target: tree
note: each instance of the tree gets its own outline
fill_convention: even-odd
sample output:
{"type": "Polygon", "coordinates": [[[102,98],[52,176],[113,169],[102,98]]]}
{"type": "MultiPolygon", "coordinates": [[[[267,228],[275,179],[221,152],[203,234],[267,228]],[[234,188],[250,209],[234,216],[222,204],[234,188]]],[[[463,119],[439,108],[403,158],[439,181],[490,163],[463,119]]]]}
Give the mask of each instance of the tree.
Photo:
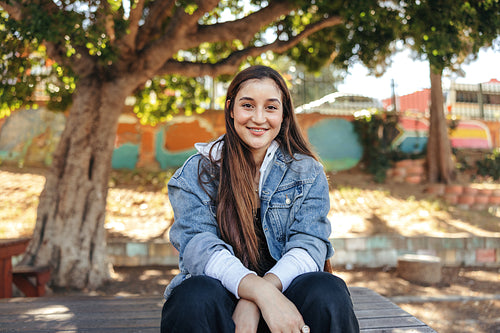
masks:
{"type": "Polygon", "coordinates": [[[398,1],[403,25],[402,37],[418,56],[429,61],[431,90],[430,123],[429,135],[427,147],[427,158],[428,178],[429,182],[441,182],[448,183],[452,181],[454,176],[454,168],[446,118],[443,108],[442,75],[444,69],[457,70],[464,61],[474,59],[481,47],[492,45],[493,41],[500,35],[500,2],[496,0],[472,1],[436,0],[417,0],[413,1],[398,1]]]}
{"type": "MultiPolygon", "coordinates": [[[[3,54],[0,64],[0,109],[4,116],[23,103],[35,104],[31,97],[38,83],[43,82],[47,87],[52,107],[69,108],[66,126],[53,157],[53,162],[40,197],[34,233],[23,262],[29,265],[50,265],[52,269],[52,286],[93,290],[108,278],[104,218],[113,145],[119,117],[127,97],[150,97],[153,93],[162,98],[151,98],[136,104],[138,114],[149,120],[160,119],[176,106],[167,90],[185,83],[186,91],[196,95],[199,82],[196,77],[233,75],[242,63],[268,51],[282,53],[299,45],[315,32],[342,24],[343,1],[273,1],[254,0],[245,7],[235,1],[221,0],[168,0],[104,1],[0,0],[1,13],[0,32],[3,54]],[[275,33],[276,39],[268,41],[265,34],[266,29],[275,33]]],[[[196,109],[196,103],[181,95],[183,109],[196,109]]],[[[323,48],[328,55],[328,46],[323,48]]]]}

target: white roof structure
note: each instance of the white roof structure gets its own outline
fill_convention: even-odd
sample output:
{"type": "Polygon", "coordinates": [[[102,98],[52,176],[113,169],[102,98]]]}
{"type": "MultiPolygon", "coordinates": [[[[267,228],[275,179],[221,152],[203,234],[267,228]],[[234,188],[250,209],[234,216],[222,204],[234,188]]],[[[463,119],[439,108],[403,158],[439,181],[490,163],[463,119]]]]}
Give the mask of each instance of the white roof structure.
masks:
{"type": "Polygon", "coordinates": [[[355,112],[360,110],[374,108],[382,109],[382,104],[380,100],[362,95],[337,92],[326,95],[319,99],[300,106],[295,109],[295,113],[317,113],[333,115],[351,115],[355,112]]]}

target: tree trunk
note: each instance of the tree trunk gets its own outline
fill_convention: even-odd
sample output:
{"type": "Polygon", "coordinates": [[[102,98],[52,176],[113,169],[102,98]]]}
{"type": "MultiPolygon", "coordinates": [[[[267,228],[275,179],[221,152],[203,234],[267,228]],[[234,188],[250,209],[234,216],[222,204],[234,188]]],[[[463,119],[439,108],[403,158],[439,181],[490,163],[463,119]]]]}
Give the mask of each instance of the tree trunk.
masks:
{"type": "Polygon", "coordinates": [[[53,164],[46,178],[45,187],[41,194],[37,214],[37,219],[32,241],[23,260],[23,264],[32,265],[49,265],[52,269],[51,286],[56,287],[83,289],[87,288],[92,290],[100,286],[109,276],[107,263],[105,231],[104,226],[106,202],[111,161],[118,120],[126,95],[126,90],[117,82],[105,82],[96,75],[80,79],[61,140],[54,154],[53,164]]]}
{"type": "Polygon", "coordinates": [[[441,182],[450,183],[453,177],[454,168],[452,158],[451,146],[448,133],[448,128],[444,111],[442,85],[442,72],[434,73],[432,67],[430,73],[431,87],[430,125],[427,147],[428,182],[432,183],[441,182]]]}

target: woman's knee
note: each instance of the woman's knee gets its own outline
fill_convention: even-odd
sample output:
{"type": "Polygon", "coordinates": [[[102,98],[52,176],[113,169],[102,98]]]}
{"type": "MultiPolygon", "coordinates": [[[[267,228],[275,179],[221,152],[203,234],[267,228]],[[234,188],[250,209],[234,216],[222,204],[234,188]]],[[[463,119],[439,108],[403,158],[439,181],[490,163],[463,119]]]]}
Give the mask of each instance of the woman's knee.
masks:
{"type": "Polygon", "coordinates": [[[231,301],[231,296],[227,290],[218,280],[205,276],[195,276],[187,279],[174,289],[169,299],[176,303],[177,305],[182,307],[182,304],[190,309],[207,306],[210,306],[215,303],[219,303],[224,300],[231,301]]]}
{"type": "Polygon", "coordinates": [[[294,280],[287,291],[294,294],[299,294],[304,300],[309,299],[318,305],[326,303],[331,304],[333,299],[340,306],[351,305],[351,301],[350,294],[346,284],[342,279],[329,273],[321,272],[316,272],[314,273],[309,273],[301,275],[294,280]]]}
{"type": "Polygon", "coordinates": [[[176,328],[175,332],[203,332],[207,329],[212,331],[217,330],[223,332],[228,331],[219,327],[222,323],[227,326],[232,323],[231,318],[235,305],[235,299],[218,280],[205,276],[195,276],[187,279],[174,289],[165,303],[163,308],[161,325],[163,333],[167,327],[172,331],[172,327],[176,328]]]}
{"type": "Polygon", "coordinates": [[[308,273],[300,276],[295,279],[284,294],[295,304],[302,315],[306,323],[311,327],[311,331],[322,332],[359,332],[359,326],[355,315],[352,302],[349,291],[344,281],[338,277],[329,273],[322,272],[308,273]]]}

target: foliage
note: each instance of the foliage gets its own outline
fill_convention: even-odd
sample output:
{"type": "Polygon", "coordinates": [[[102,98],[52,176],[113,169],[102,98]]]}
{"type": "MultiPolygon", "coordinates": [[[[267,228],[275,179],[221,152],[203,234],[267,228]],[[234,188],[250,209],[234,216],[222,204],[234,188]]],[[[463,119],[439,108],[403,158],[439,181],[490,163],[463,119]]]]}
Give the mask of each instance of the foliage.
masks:
{"type": "Polygon", "coordinates": [[[10,115],[10,111],[24,105],[31,106],[35,105],[31,96],[34,94],[37,83],[41,81],[43,77],[33,75],[33,68],[44,62],[44,47],[40,45],[37,41],[18,37],[16,30],[18,26],[17,22],[8,19],[8,15],[4,12],[0,12],[0,39],[2,41],[2,54],[0,62],[0,118],[10,115]]]}
{"type": "Polygon", "coordinates": [[[439,74],[446,68],[457,70],[462,62],[475,58],[481,47],[491,45],[492,41],[500,34],[500,22],[498,18],[500,13],[500,4],[499,0],[467,1],[458,2],[454,0],[420,0],[416,1],[399,1],[400,9],[404,29],[402,35],[407,44],[422,58],[426,58],[429,62],[432,70],[439,74]]]}
{"type": "Polygon", "coordinates": [[[356,114],[353,122],[354,128],[363,147],[363,155],[361,161],[369,173],[373,174],[375,181],[381,183],[385,181],[388,169],[390,169],[396,161],[411,159],[419,159],[425,156],[425,149],[419,153],[406,153],[391,145],[391,141],[389,133],[393,131],[398,121],[397,115],[387,112],[383,112],[376,110],[372,110],[368,112],[360,112],[356,114]]]}
{"type": "MultiPolygon", "coordinates": [[[[332,63],[339,68],[347,69],[352,63],[362,61],[374,74],[382,74],[388,63],[388,58],[395,50],[394,42],[399,38],[398,32],[402,30],[400,21],[398,17],[398,12],[384,1],[371,0],[339,1],[325,1],[316,1],[317,10],[312,14],[306,6],[297,12],[300,14],[308,12],[308,17],[313,18],[324,13],[340,15],[343,19],[343,24],[321,30],[302,43],[291,49],[286,53],[294,60],[305,65],[312,70],[317,71],[327,64],[332,63]]],[[[294,20],[304,19],[302,15],[294,20]]]]}
{"type": "Polygon", "coordinates": [[[388,118],[385,113],[375,110],[369,112],[363,112],[355,116],[353,123],[355,131],[357,132],[359,140],[363,148],[363,154],[361,162],[365,165],[367,171],[374,175],[374,180],[378,182],[384,182],[386,177],[386,172],[392,165],[390,158],[391,151],[390,144],[383,133],[390,127],[393,127],[398,120],[390,116],[388,118]]]}
{"type": "MultiPolygon", "coordinates": [[[[208,95],[205,74],[214,77],[220,82],[226,81],[239,69],[237,65],[231,74],[217,69],[239,56],[238,66],[257,63],[272,64],[276,61],[266,55],[275,50],[279,53],[284,53],[297,63],[305,66],[301,72],[309,79],[316,80],[317,73],[329,74],[329,81],[338,79],[338,73],[321,69],[326,65],[332,63],[345,69],[352,58],[366,60],[392,52],[389,46],[394,37],[395,26],[387,22],[395,22],[394,11],[379,5],[377,1],[311,1],[290,0],[291,11],[264,24],[252,35],[232,39],[204,42],[174,52],[171,60],[189,66],[195,64],[214,66],[206,73],[181,71],[155,73],[138,85],[135,94],[134,110],[143,123],[151,124],[169,119],[171,115],[180,112],[200,112],[207,102],[208,95]],[[309,27],[333,19],[337,20],[305,38],[299,37],[309,27]],[[295,42],[298,37],[301,43],[295,42]]],[[[30,101],[37,83],[43,83],[47,88],[46,94],[51,98],[48,107],[57,110],[66,110],[72,102],[72,95],[78,84],[79,76],[73,65],[81,56],[90,57],[95,63],[94,74],[108,80],[130,54],[124,53],[123,41],[133,28],[132,11],[143,2],[115,1],[90,1],[68,0],[63,3],[45,0],[31,3],[22,8],[27,19],[17,20],[7,14],[7,6],[14,5],[18,2],[0,2],[2,18],[0,40],[3,50],[8,50],[3,57],[0,79],[2,92],[0,99],[0,117],[30,101]],[[51,48],[50,56],[45,48],[47,43],[51,48]],[[43,71],[44,75],[33,75],[36,71],[43,71]]],[[[140,29],[153,26],[151,33],[156,37],[137,42],[143,49],[161,38],[179,11],[191,16],[196,16],[203,5],[189,0],[175,1],[172,8],[167,10],[169,1],[145,2],[140,29]],[[161,26],[146,22],[151,17],[165,20],[161,26]],[[153,12],[164,7],[165,14],[153,12]]],[[[198,19],[198,26],[219,25],[231,20],[241,20],[277,3],[255,0],[246,2],[222,0],[198,19]]],[[[296,87],[296,91],[306,91],[306,95],[314,94],[313,87],[296,87]]],[[[126,65],[121,70],[128,71],[131,65],[126,65]]],[[[305,101],[314,97],[300,98],[305,101]]]]}
{"type": "Polygon", "coordinates": [[[483,160],[476,161],[477,173],[478,175],[486,177],[490,177],[494,180],[500,180],[500,149],[495,149],[492,153],[487,155],[483,160]]]}
{"type": "Polygon", "coordinates": [[[135,95],[134,111],[142,123],[148,123],[154,125],[158,122],[164,122],[170,120],[174,114],[182,112],[187,115],[195,113],[202,113],[208,104],[209,100],[208,93],[204,86],[204,78],[192,78],[175,75],[170,75],[167,80],[165,77],[156,77],[151,80],[147,81],[143,89],[137,91],[135,95]]]}
{"type": "MultiPolygon", "coordinates": [[[[37,89],[45,89],[49,98],[48,107],[54,110],[66,110],[71,102],[71,96],[76,86],[77,79],[70,66],[66,66],[62,63],[56,63],[48,57],[45,42],[60,43],[64,45],[65,57],[70,58],[75,56],[77,48],[84,47],[90,55],[96,56],[101,63],[111,63],[116,56],[109,46],[109,37],[106,36],[104,26],[97,24],[90,24],[91,21],[97,21],[95,7],[90,4],[86,5],[77,1],[66,1],[67,5],[65,10],[53,11],[48,16],[46,10],[51,4],[40,4],[32,2],[23,5],[25,11],[29,13],[29,18],[22,20],[12,19],[4,10],[0,9],[0,42],[2,46],[2,59],[0,63],[0,118],[9,115],[11,111],[22,106],[31,106],[36,105],[36,98],[34,94],[37,89]]],[[[126,31],[121,28],[121,34],[126,31]]]]}

